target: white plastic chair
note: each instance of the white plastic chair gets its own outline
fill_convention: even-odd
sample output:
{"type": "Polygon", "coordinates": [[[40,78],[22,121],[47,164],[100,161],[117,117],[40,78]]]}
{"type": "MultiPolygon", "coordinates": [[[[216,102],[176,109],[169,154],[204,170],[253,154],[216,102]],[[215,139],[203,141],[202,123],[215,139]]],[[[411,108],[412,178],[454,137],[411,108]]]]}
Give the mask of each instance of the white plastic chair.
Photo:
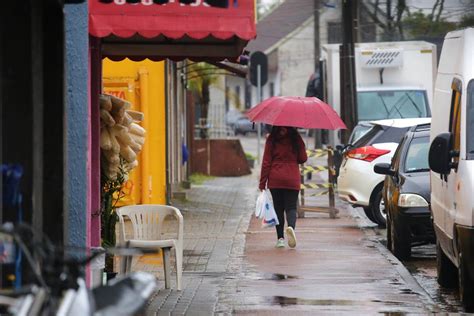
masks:
{"type": "MultiPolygon", "coordinates": [[[[162,249],[165,280],[165,288],[170,289],[170,274],[171,270],[170,263],[170,249],[174,247],[175,253],[177,277],[177,289],[181,290],[183,255],[183,217],[180,211],[175,207],[163,205],[155,205],[150,204],[146,205],[137,205],[125,206],[117,209],[117,213],[121,226],[121,232],[119,236],[119,240],[120,244],[132,247],[152,249],[151,248],[162,249]],[[165,219],[169,215],[174,216],[178,222],[178,233],[176,239],[162,239],[162,226],[165,219]],[[133,237],[128,239],[125,230],[125,217],[128,217],[131,221],[133,229],[133,237]]],[[[121,267],[122,273],[126,273],[130,271],[132,258],[130,257],[125,257],[121,267]]]]}

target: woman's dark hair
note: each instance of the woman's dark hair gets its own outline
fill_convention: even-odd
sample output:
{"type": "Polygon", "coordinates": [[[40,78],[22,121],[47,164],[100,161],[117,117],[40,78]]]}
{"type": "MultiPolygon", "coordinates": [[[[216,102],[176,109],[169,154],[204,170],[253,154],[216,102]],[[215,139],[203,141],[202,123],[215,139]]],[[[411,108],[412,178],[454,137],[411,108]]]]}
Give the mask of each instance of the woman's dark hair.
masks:
{"type": "MultiPolygon", "coordinates": [[[[291,142],[293,151],[294,153],[298,153],[299,151],[298,132],[296,128],[292,127],[284,127],[287,129],[288,133],[286,137],[289,137],[291,142]]],[[[273,126],[270,135],[272,143],[273,148],[277,142],[282,138],[279,134],[279,129],[282,127],[278,126],[273,126]]]]}

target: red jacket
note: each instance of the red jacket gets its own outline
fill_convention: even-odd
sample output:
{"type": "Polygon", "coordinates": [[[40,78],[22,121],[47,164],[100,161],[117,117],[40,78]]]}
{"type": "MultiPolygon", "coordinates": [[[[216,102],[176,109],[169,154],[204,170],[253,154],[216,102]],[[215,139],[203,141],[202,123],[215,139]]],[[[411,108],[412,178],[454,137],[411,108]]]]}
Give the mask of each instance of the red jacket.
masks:
{"type": "Polygon", "coordinates": [[[263,190],[267,187],[270,189],[285,189],[300,190],[301,179],[300,177],[299,164],[306,162],[307,158],[305,145],[300,135],[298,133],[298,147],[299,149],[297,153],[293,151],[293,146],[289,137],[285,137],[279,140],[272,146],[272,135],[268,136],[266,141],[261,171],[259,189],[263,190]]]}

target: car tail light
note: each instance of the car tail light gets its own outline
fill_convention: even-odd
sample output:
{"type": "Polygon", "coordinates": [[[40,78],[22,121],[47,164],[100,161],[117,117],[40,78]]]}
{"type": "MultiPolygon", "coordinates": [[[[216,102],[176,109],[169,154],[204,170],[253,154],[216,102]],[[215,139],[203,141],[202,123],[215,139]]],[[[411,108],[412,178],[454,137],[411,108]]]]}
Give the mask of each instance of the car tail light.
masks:
{"type": "Polygon", "coordinates": [[[372,146],[364,146],[366,147],[362,147],[351,150],[346,154],[348,158],[351,158],[365,161],[370,162],[381,156],[386,154],[390,152],[390,150],[382,149],[378,149],[372,146]]]}

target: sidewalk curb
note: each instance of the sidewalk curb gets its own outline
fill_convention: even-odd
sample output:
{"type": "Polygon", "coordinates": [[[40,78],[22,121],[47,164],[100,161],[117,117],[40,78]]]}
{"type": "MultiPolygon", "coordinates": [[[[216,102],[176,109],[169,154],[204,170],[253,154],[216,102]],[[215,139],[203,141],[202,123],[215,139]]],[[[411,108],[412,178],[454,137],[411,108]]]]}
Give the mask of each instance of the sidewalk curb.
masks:
{"type": "Polygon", "coordinates": [[[392,263],[401,277],[416,293],[420,295],[426,306],[429,312],[433,312],[437,313],[442,311],[436,307],[436,304],[428,293],[411,274],[401,261],[392,254],[380,241],[380,236],[376,233],[374,224],[366,218],[362,211],[349,205],[345,205],[349,215],[356,220],[358,226],[371,241],[373,241],[375,246],[388,261],[392,263]]]}

